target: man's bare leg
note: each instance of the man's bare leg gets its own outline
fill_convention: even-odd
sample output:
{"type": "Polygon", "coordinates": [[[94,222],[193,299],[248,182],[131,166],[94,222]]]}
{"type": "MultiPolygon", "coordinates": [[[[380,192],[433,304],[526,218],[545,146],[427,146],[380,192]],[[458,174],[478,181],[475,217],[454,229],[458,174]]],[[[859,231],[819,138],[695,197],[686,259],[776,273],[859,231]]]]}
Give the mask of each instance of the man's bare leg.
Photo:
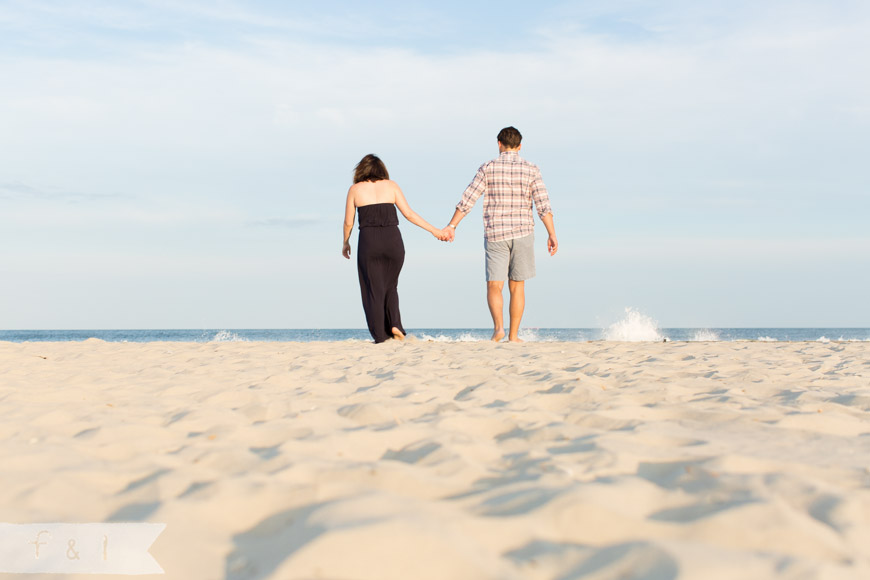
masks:
{"type": "Polygon", "coordinates": [[[494,325],[494,331],[491,340],[498,342],[502,340],[505,336],[503,318],[503,299],[502,294],[504,281],[487,281],[487,299],[494,325]]]}
{"type": "Polygon", "coordinates": [[[525,306],[524,285],[524,281],[519,281],[509,280],[510,301],[509,306],[510,321],[509,342],[524,342],[518,338],[518,333],[525,306]]]}

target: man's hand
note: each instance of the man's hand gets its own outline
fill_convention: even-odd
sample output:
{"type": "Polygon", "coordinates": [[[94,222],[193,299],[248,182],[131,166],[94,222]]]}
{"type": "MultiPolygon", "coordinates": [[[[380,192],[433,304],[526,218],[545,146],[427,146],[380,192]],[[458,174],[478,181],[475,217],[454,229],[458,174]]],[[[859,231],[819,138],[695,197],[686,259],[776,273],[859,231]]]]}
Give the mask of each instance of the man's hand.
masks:
{"type": "Polygon", "coordinates": [[[448,225],[442,231],[443,236],[442,241],[452,242],[455,237],[455,228],[448,225]]]}
{"type": "Polygon", "coordinates": [[[343,242],[342,254],[346,259],[350,259],[351,253],[351,247],[349,243],[350,242],[343,242]]]}
{"type": "Polygon", "coordinates": [[[558,242],[554,234],[550,234],[548,237],[547,246],[548,251],[551,256],[555,255],[558,249],[558,242]]]}

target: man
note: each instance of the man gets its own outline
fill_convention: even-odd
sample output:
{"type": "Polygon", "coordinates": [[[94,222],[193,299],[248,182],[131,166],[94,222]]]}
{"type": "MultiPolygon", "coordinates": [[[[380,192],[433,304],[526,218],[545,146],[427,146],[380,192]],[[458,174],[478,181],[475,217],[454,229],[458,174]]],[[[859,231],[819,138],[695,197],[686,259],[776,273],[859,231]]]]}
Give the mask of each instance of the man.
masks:
{"type": "Polygon", "coordinates": [[[484,196],[484,223],[486,262],[487,299],[494,325],[493,341],[501,341],[505,335],[503,319],[503,285],[507,277],[510,294],[510,325],[508,339],[512,342],[522,342],[517,335],[525,306],[524,281],[535,276],[533,202],[548,233],[547,247],[550,255],[555,255],[558,245],[549,198],[538,167],[519,157],[522,136],[516,128],[508,127],[501,130],[497,136],[499,157],[482,165],[457,205],[454,215],[443,231],[448,240],[453,241],[456,228],[464,217],[468,214],[479,197],[484,196]]]}

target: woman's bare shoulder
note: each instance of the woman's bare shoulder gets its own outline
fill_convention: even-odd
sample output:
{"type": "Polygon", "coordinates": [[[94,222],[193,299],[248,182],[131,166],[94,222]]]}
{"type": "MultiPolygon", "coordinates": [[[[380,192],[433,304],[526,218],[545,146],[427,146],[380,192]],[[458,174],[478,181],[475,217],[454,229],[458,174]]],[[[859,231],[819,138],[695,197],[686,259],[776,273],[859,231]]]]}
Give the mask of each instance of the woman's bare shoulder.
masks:
{"type": "Polygon", "coordinates": [[[351,185],[348,190],[348,196],[356,199],[359,195],[364,194],[371,189],[371,182],[358,182],[351,185]]]}

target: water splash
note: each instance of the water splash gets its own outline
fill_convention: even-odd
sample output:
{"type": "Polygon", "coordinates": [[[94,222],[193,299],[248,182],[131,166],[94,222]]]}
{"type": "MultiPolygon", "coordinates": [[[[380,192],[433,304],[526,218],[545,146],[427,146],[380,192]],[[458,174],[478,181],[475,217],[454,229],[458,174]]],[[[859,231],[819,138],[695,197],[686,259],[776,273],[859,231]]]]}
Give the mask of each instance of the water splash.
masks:
{"type": "Polygon", "coordinates": [[[487,338],[472,335],[471,333],[463,333],[456,337],[449,337],[443,334],[433,336],[422,332],[418,338],[423,341],[434,342],[478,342],[486,339],[487,338]]]}
{"type": "Polygon", "coordinates": [[[604,331],[604,339],[610,341],[636,342],[647,341],[662,341],[667,339],[660,332],[657,323],[650,317],[639,312],[630,307],[625,309],[625,317],[611,325],[604,331]]]}
{"type": "Polygon", "coordinates": [[[215,336],[211,338],[211,342],[246,342],[249,340],[247,338],[241,337],[237,334],[226,330],[221,330],[215,334],[215,336]]]}
{"type": "MultiPolygon", "coordinates": [[[[463,332],[452,337],[442,333],[437,334],[419,333],[419,340],[430,342],[481,342],[490,340],[490,330],[478,332],[463,332]]],[[[550,336],[542,335],[537,328],[521,328],[519,332],[519,338],[526,342],[552,342],[559,339],[550,336]]]]}
{"type": "Polygon", "coordinates": [[[537,328],[520,328],[519,333],[519,338],[526,342],[553,342],[559,340],[551,336],[542,335],[537,328]]]}
{"type": "Polygon", "coordinates": [[[700,342],[717,342],[721,340],[719,335],[715,332],[711,330],[707,329],[702,329],[695,332],[693,336],[690,340],[700,342]]]}

